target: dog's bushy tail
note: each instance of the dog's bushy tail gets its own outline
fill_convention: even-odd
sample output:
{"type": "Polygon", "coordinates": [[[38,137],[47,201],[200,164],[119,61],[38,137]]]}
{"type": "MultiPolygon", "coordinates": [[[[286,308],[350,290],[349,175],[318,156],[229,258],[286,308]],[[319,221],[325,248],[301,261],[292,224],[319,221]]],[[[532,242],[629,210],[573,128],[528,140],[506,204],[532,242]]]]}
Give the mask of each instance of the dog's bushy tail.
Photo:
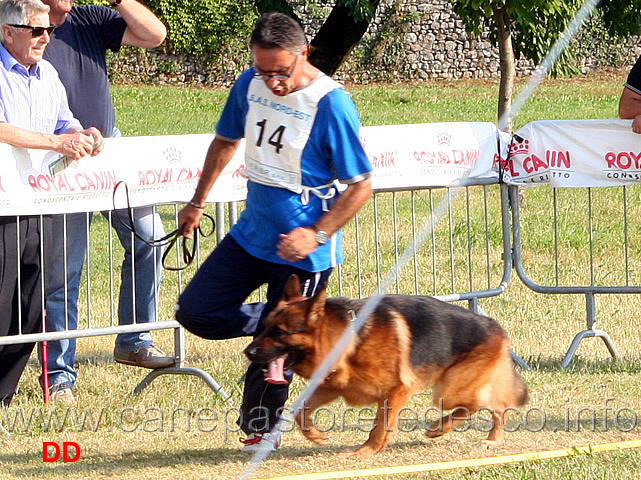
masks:
{"type": "Polygon", "coordinates": [[[525,404],[529,401],[529,396],[527,386],[522,376],[516,370],[513,366],[512,368],[513,376],[513,390],[516,403],[516,406],[520,406],[525,404]]]}
{"type": "Polygon", "coordinates": [[[515,407],[526,404],[529,398],[527,386],[522,376],[517,371],[512,360],[508,347],[504,350],[498,377],[496,379],[495,391],[500,402],[506,407],[510,406],[515,407]]]}

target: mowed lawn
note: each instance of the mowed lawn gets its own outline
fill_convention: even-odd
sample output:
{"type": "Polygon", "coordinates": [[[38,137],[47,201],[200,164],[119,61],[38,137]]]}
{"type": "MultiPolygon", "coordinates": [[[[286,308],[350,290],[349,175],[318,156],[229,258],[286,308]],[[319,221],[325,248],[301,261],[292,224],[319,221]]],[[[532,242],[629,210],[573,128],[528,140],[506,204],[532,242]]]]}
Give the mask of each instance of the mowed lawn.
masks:
{"type": "MultiPolygon", "coordinates": [[[[530,391],[530,402],[513,415],[505,443],[488,452],[480,443],[486,435],[484,418],[478,415],[457,432],[430,441],[423,436],[421,425],[424,419],[435,419],[428,390],[411,400],[395,442],[374,459],[362,461],[339,458],[337,454],[366,441],[369,410],[352,411],[339,402],[317,419],[330,432],[331,442],[327,447],[312,446],[291,424],[284,436],[284,446],[258,466],[255,477],[266,478],[295,474],[403,466],[564,449],[586,445],[609,444],[613,450],[545,460],[531,457],[525,461],[495,466],[451,465],[455,468],[426,473],[381,471],[380,479],[640,479],[641,451],[628,442],[641,439],[641,341],[638,324],[641,313],[638,295],[598,296],[598,325],[609,332],[623,358],[614,362],[599,339],[583,341],[569,369],[562,369],[561,361],[574,335],[585,326],[585,299],[581,296],[538,295],[524,286],[514,274],[506,293],[480,302],[482,308],[504,326],[511,338],[513,350],[534,368],[522,372],[530,391]]],[[[76,407],[43,407],[38,385],[39,368],[35,354],[21,383],[21,392],[10,409],[0,412],[0,425],[12,435],[0,434],[0,479],[34,478],[43,479],[238,479],[248,468],[250,457],[241,452],[235,420],[242,393],[240,379],[247,364],[241,352],[248,339],[211,342],[186,334],[187,365],[209,372],[232,397],[232,405],[224,402],[196,377],[165,376],[155,380],[140,396],[131,393],[147,372],[112,363],[113,338],[98,337],[78,340],[76,407]],[[43,462],[43,442],[75,442],[81,451],[77,462],[43,462]]],[[[463,121],[496,122],[498,80],[348,86],[365,125],[463,121]]],[[[212,132],[225,100],[226,90],[139,86],[113,86],[119,126],[125,135],[171,135],[212,132]]],[[[515,128],[537,119],[615,118],[626,72],[606,72],[577,78],[546,80],[515,118],[515,128]]],[[[538,236],[537,224],[550,213],[544,209],[550,190],[542,187],[527,190],[522,222],[534,240],[527,243],[527,259],[535,274],[546,271],[551,245],[544,233],[538,236]]],[[[583,267],[586,246],[579,232],[569,228],[563,232],[577,253],[564,266],[570,273],[583,267]]],[[[171,318],[177,278],[167,273],[163,285],[162,318],[171,318]]],[[[593,261],[604,275],[620,261],[606,248],[596,249],[593,261]]],[[[173,351],[172,332],[156,332],[153,337],[165,351],[173,351]]],[[[637,259],[639,225],[630,227],[631,258],[637,259]]],[[[639,218],[636,187],[629,188],[633,223],[639,218]]],[[[107,224],[97,217],[92,228],[95,237],[107,236],[107,224]]],[[[616,243],[614,230],[601,232],[601,244],[616,243]]],[[[301,392],[305,383],[296,378],[292,386],[292,398],[301,392]]],[[[179,280],[184,282],[194,273],[192,268],[179,280]]],[[[604,210],[612,199],[603,193],[604,210]]],[[[108,275],[109,264],[105,260],[102,274],[108,275]]],[[[365,471],[348,478],[367,478],[365,471]]],[[[572,209],[564,218],[572,225],[572,209]]],[[[203,243],[204,253],[214,245],[203,243]]],[[[171,210],[163,217],[171,221],[171,210]]],[[[363,252],[364,259],[375,253],[363,252]]]]}

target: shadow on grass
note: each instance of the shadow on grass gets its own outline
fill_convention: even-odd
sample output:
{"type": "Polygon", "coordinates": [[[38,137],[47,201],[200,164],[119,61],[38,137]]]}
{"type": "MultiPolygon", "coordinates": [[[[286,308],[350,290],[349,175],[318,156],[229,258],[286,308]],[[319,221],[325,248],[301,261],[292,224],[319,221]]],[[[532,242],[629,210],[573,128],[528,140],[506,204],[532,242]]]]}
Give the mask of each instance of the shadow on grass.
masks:
{"type": "Polygon", "coordinates": [[[64,463],[60,461],[47,464],[33,464],[42,461],[40,454],[0,454],[0,464],[7,465],[14,476],[36,477],[46,472],[52,473],[54,471],[70,478],[86,478],[90,475],[108,474],[118,479],[119,472],[130,472],[135,469],[152,468],[169,468],[184,465],[222,465],[226,463],[234,463],[243,462],[249,460],[249,455],[227,449],[216,449],[188,449],[178,452],[158,451],[143,451],[139,450],[126,452],[115,455],[103,454],[81,454],[79,461],[72,463],[64,463]]]}
{"type": "Polygon", "coordinates": [[[632,358],[628,357],[619,359],[611,358],[600,360],[587,360],[577,356],[573,359],[568,368],[563,368],[561,358],[554,358],[537,356],[528,358],[524,361],[535,371],[556,372],[590,374],[613,373],[641,373],[641,358],[632,358]]]}
{"type": "MultiPolygon", "coordinates": [[[[244,470],[254,455],[235,448],[204,449],[187,449],[180,451],[134,451],[122,452],[117,455],[101,454],[82,454],[79,460],[73,463],[64,463],[60,460],[52,463],[42,463],[41,452],[13,454],[4,453],[0,454],[0,464],[16,477],[21,476],[39,478],[47,474],[59,474],[69,478],[86,478],[106,474],[118,479],[119,474],[129,473],[134,470],[151,468],[155,469],[185,467],[192,465],[225,467],[226,465],[244,470]]],[[[307,447],[290,447],[284,446],[269,455],[266,460],[280,460],[314,456],[320,453],[333,456],[355,450],[359,445],[326,446],[322,447],[311,445],[307,447]]],[[[425,443],[415,442],[395,443],[386,448],[392,449],[401,449],[419,445],[424,447],[425,443]]]]}

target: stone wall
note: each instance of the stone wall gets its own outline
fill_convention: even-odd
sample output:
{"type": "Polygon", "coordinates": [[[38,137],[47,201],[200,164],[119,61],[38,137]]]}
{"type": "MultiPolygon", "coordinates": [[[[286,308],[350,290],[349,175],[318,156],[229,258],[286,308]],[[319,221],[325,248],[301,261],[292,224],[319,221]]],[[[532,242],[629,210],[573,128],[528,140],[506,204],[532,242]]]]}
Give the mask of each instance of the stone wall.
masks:
{"type": "MultiPolygon", "coordinates": [[[[340,80],[361,83],[392,80],[407,81],[466,78],[491,78],[500,76],[498,51],[489,40],[487,31],[475,39],[466,33],[462,21],[452,11],[448,0],[382,0],[376,16],[367,33],[335,77],[340,80]]],[[[230,84],[240,71],[246,68],[250,59],[247,51],[231,51],[215,62],[186,55],[165,55],[159,50],[124,49],[121,53],[113,57],[110,69],[112,77],[138,82],[183,85],[217,86],[230,84]]],[[[634,37],[623,43],[607,39],[603,31],[589,26],[583,29],[574,47],[579,69],[585,73],[598,68],[609,67],[618,68],[631,65],[641,52],[634,37]]],[[[307,23],[307,34],[310,39],[323,20],[319,8],[299,12],[307,23]]],[[[529,75],[533,69],[532,63],[521,59],[517,65],[517,75],[529,75]]]]}

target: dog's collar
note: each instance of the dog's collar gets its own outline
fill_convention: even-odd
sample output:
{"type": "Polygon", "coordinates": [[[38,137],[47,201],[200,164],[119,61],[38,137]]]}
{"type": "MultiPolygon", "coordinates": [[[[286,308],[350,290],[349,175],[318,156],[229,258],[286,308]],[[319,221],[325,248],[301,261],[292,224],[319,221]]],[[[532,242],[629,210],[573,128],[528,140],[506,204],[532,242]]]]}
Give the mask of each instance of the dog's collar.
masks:
{"type": "Polygon", "coordinates": [[[335,375],[337,371],[338,370],[334,369],[325,377],[324,381],[325,383],[331,380],[334,375],[335,375]]]}

